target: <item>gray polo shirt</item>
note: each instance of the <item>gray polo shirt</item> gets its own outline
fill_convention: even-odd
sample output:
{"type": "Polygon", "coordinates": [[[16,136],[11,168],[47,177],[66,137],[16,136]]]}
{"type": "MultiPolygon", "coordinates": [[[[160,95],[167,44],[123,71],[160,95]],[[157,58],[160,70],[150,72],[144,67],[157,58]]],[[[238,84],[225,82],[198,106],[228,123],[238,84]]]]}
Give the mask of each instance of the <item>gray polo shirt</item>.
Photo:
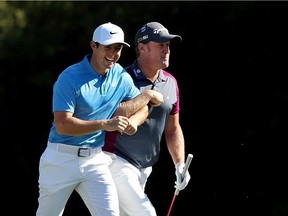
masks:
{"type": "Polygon", "coordinates": [[[159,76],[154,83],[147,79],[139,68],[135,60],[132,65],[126,68],[126,69],[133,79],[136,86],[142,91],[145,89],[153,89],[162,93],[164,97],[164,101],[159,107],[151,107],[149,111],[149,115],[144,123],[138,127],[137,132],[131,136],[124,134],[122,135],[118,132],[106,132],[105,145],[103,150],[113,153],[125,159],[130,162],[138,168],[145,168],[154,165],[159,158],[161,138],[164,131],[166,120],[169,115],[173,115],[179,112],[179,91],[176,79],[171,74],[164,70],[161,70],[159,76]]]}

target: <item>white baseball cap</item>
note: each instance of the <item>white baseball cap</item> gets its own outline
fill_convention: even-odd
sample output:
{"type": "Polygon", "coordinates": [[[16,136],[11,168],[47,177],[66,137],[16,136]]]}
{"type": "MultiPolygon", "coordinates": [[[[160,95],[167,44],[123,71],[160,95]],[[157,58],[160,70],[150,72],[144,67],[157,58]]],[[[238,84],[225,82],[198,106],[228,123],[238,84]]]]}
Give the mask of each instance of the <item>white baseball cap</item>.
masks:
{"type": "Polygon", "coordinates": [[[130,46],[128,43],[124,42],[124,33],[122,29],[118,26],[109,22],[104,24],[103,24],[96,28],[93,34],[92,40],[106,46],[113,44],[118,43],[122,44],[127,47],[131,47],[130,46]]]}

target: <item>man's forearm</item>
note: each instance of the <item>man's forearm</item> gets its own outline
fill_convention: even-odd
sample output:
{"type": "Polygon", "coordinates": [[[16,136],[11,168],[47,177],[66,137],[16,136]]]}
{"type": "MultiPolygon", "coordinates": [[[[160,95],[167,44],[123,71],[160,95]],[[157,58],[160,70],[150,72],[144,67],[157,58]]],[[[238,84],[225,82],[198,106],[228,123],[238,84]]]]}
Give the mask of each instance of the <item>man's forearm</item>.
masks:
{"type": "Polygon", "coordinates": [[[148,106],[145,106],[142,108],[134,114],[129,117],[129,119],[131,122],[135,122],[133,123],[138,126],[144,123],[146,119],[147,118],[149,113],[148,106]]]}
{"type": "Polygon", "coordinates": [[[149,91],[145,91],[143,92],[133,99],[126,101],[121,102],[118,107],[114,114],[114,116],[119,115],[125,116],[129,118],[130,116],[134,114],[142,108],[146,106],[150,101],[153,95],[149,91]]]}

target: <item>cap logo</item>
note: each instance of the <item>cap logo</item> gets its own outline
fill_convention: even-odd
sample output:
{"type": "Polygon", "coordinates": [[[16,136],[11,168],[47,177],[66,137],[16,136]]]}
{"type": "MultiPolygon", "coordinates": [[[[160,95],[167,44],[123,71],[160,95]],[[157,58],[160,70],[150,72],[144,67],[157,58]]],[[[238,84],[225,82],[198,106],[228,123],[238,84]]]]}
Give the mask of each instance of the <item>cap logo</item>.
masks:
{"type": "Polygon", "coordinates": [[[162,31],[167,31],[167,32],[169,31],[165,28],[160,28],[162,29],[154,29],[153,32],[154,34],[158,34],[162,31]]]}
{"type": "Polygon", "coordinates": [[[116,34],[119,32],[114,32],[110,31],[110,33],[111,35],[116,34]]]}
{"type": "Polygon", "coordinates": [[[141,33],[142,32],[146,31],[146,27],[144,25],[141,29],[141,33]]]}
{"type": "Polygon", "coordinates": [[[148,39],[148,35],[145,35],[137,39],[137,43],[139,43],[144,40],[148,39]]]}

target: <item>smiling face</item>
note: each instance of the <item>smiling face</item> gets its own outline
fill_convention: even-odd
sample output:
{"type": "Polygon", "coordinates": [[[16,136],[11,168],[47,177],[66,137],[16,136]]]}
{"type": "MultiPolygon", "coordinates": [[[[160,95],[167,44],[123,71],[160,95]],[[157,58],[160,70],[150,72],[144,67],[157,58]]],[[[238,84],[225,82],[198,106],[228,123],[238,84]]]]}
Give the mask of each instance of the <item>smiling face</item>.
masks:
{"type": "Polygon", "coordinates": [[[103,75],[107,73],[110,68],[119,60],[123,46],[123,45],[118,43],[105,46],[100,44],[99,43],[98,48],[96,43],[92,41],[90,45],[93,51],[92,56],[90,61],[92,66],[96,71],[98,73],[103,75]]]}

